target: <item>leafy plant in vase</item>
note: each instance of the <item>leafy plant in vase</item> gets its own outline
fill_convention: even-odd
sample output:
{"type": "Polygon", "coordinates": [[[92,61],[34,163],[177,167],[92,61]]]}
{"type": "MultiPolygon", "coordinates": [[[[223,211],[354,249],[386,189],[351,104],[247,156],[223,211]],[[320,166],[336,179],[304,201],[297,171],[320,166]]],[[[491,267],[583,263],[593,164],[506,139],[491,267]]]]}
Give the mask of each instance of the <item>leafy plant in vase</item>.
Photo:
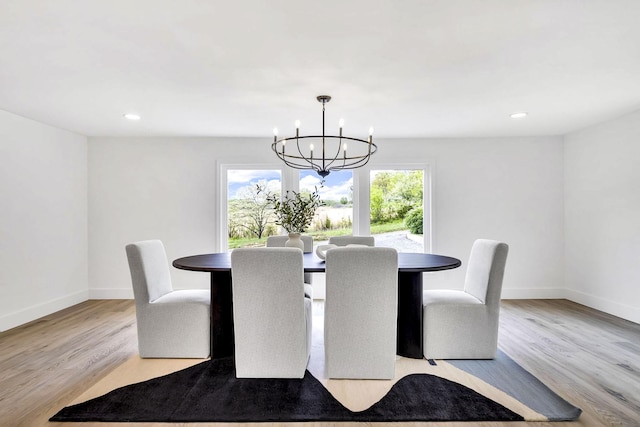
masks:
{"type": "MultiPolygon", "coordinates": [[[[275,224],[280,225],[288,233],[289,238],[284,246],[297,247],[304,251],[304,244],[300,238],[300,234],[306,231],[312,222],[316,211],[319,207],[325,204],[320,198],[317,186],[312,193],[304,193],[293,191],[287,191],[283,199],[277,194],[271,192],[267,193],[266,200],[271,204],[275,218],[275,224]]],[[[259,191],[264,191],[260,188],[259,191]]]]}

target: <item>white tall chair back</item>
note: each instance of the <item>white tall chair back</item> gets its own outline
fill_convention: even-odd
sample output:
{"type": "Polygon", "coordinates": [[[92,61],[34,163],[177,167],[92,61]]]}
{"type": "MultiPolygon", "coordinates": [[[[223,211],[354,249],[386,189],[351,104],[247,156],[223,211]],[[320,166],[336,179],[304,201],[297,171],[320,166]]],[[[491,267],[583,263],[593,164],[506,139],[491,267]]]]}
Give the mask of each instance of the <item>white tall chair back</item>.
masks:
{"type": "MultiPolygon", "coordinates": [[[[276,236],[271,236],[267,237],[266,247],[285,247],[285,244],[289,237],[285,235],[278,235],[276,236]]],[[[313,237],[308,235],[301,235],[300,237],[304,244],[304,253],[309,253],[313,252],[313,237]]]]}
{"type": "MultiPolygon", "coordinates": [[[[285,247],[285,244],[289,237],[284,235],[279,235],[275,236],[271,236],[267,237],[266,247],[285,247]]],[[[305,296],[313,299],[313,292],[312,283],[313,277],[311,273],[304,273],[305,292],[305,296]]],[[[304,253],[309,253],[313,252],[313,237],[306,235],[301,235],[300,237],[304,244],[304,253]]]]}
{"type": "Polygon", "coordinates": [[[304,297],[303,278],[303,259],[302,252],[295,248],[243,248],[234,250],[231,254],[236,373],[237,378],[303,378],[310,354],[311,342],[311,300],[304,297]]]}
{"type": "Polygon", "coordinates": [[[477,239],[473,245],[471,251],[466,274],[464,290],[475,297],[488,306],[495,307],[499,304],[505,267],[508,251],[508,244],[485,239],[477,239]]]}
{"type": "Polygon", "coordinates": [[[134,295],[136,303],[151,302],[172,291],[172,286],[170,273],[165,250],[163,243],[159,240],[148,240],[127,245],[126,249],[130,270],[134,295]]]}
{"type": "Polygon", "coordinates": [[[375,238],[372,236],[358,236],[350,235],[348,236],[336,236],[330,237],[328,243],[330,244],[334,244],[338,246],[346,246],[350,244],[354,244],[370,246],[375,246],[375,238]]]}
{"type": "Polygon", "coordinates": [[[325,365],[328,378],[390,379],[394,377],[396,353],[398,257],[396,250],[392,248],[374,247],[344,247],[328,250],[326,256],[325,344],[325,365]]]}

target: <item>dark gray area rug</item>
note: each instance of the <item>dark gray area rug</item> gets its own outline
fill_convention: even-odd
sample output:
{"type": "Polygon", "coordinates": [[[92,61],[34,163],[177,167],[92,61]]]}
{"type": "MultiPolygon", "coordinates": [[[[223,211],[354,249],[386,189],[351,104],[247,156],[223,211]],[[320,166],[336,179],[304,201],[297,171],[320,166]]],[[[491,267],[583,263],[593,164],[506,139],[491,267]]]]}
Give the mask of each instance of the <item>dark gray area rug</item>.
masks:
{"type": "Polygon", "coordinates": [[[559,396],[540,381],[501,351],[499,350],[494,360],[447,360],[450,364],[481,379],[508,394],[537,412],[545,416],[551,421],[566,421],[578,419],[582,411],[559,396]]]}
{"type": "Polygon", "coordinates": [[[382,399],[371,407],[361,412],[352,412],[335,399],[307,370],[303,379],[236,379],[232,358],[204,362],[174,373],[114,390],[104,395],[85,402],[64,408],[52,417],[49,421],[160,422],[286,422],[321,421],[522,421],[523,417],[463,385],[432,375],[412,374],[400,379],[382,399]]]}

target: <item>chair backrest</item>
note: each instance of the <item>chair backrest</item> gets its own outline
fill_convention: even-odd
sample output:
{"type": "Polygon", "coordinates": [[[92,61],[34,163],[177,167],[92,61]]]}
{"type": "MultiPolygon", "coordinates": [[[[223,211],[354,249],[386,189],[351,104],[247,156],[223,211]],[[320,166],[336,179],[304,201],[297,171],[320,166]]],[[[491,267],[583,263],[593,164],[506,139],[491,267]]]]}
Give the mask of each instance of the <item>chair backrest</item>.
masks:
{"type": "Polygon", "coordinates": [[[471,251],[466,274],[464,290],[470,294],[477,298],[485,304],[494,307],[499,306],[504,273],[508,251],[508,245],[498,241],[482,239],[477,239],[473,245],[471,251]]]}
{"type": "MultiPolygon", "coordinates": [[[[266,247],[285,247],[285,243],[290,238],[286,235],[279,235],[275,236],[271,236],[267,237],[266,247]]],[[[313,237],[306,235],[301,235],[300,238],[304,244],[304,253],[308,253],[313,252],[313,237]]],[[[313,279],[311,273],[304,273],[304,282],[310,284],[312,283],[313,279]]]]}
{"type": "Polygon", "coordinates": [[[299,372],[301,377],[306,369],[307,355],[307,336],[303,279],[303,254],[296,248],[241,248],[231,251],[233,308],[235,344],[236,372],[238,377],[281,377],[292,371],[299,372]]]}
{"type": "MultiPolygon", "coordinates": [[[[271,236],[267,237],[266,247],[285,247],[285,243],[290,238],[286,235],[278,235],[276,236],[271,236]]],[[[308,253],[313,252],[313,237],[306,235],[301,235],[300,237],[304,244],[304,253],[308,253]]]]}
{"type": "Polygon", "coordinates": [[[347,236],[334,236],[329,238],[329,244],[334,244],[338,246],[346,246],[350,244],[354,244],[370,246],[375,246],[375,238],[372,236],[358,236],[351,235],[347,236]]]}
{"type": "Polygon", "coordinates": [[[326,367],[329,378],[393,378],[396,354],[398,255],[396,249],[385,247],[342,247],[329,250],[326,254],[325,342],[326,367]]]}
{"type": "Polygon", "coordinates": [[[173,290],[171,280],[169,267],[164,246],[160,240],[148,240],[133,243],[126,245],[126,250],[130,271],[136,304],[145,304],[152,302],[173,290]]]}

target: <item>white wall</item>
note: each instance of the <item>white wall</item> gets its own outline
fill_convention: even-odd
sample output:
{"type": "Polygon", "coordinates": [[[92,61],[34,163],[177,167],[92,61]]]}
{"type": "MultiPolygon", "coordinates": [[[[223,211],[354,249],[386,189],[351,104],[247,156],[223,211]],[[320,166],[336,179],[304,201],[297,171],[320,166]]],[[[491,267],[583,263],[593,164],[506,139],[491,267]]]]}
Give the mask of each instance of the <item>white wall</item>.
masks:
{"type": "MultiPolygon", "coordinates": [[[[563,297],[563,150],[561,137],[537,138],[454,139],[432,140],[379,140],[379,152],[372,161],[372,165],[394,162],[428,162],[434,166],[435,209],[434,252],[455,256],[466,262],[472,242],[479,237],[500,239],[509,243],[511,248],[505,280],[505,298],[563,297]]],[[[91,138],[89,142],[89,230],[90,253],[89,294],[91,298],[132,297],[129,274],[124,249],[127,242],[158,237],[164,241],[170,259],[214,250],[216,220],[217,163],[274,162],[269,139],[240,139],[222,138],[200,139],[178,138],[173,139],[91,138]]],[[[462,287],[465,267],[452,271],[425,275],[426,286],[462,287]]],[[[171,269],[175,287],[208,287],[208,274],[171,269]]]]}
{"type": "Polygon", "coordinates": [[[446,287],[461,288],[470,249],[474,239],[483,238],[501,240],[509,244],[510,248],[504,282],[503,298],[562,298],[565,294],[563,283],[563,152],[561,137],[542,137],[538,138],[504,138],[417,140],[391,140],[388,145],[394,148],[385,150],[385,157],[391,161],[400,161],[404,158],[424,159],[434,163],[434,252],[457,257],[463,261],[463,268],[425,275],[425,287],[438,287],[443,285],[443,275],[446,287]]]}
{"type": "Polygon", "coordinates": [[[88,260],[87,255],[87,138],[2,111],[0,112],[0,332],[83,301],[87,299],[88,260]]]}
{"type": "MultiPolygon", "coordinates": [[[[89,284],[90,298],[133,298],[125,248],[126,244],[137,240],[158,239],[163,240],[169,260],[184,256],[215,251],[215,226],[218,216],[216,201],[217,187],[216,162],[222,158],[231,163],[262,162],[271,157],[270,144],[261,147],[257,140],[189,138],[91,138],[89,145],[89,243],[89,284]]],[[[209,274],[171,269],[174,288],[209,288],[209,274]]]]}
{"type": "Polygon", "coordinates": [[[565,136],[565,260],[565,282],[571,290],[570,299],[640,324],[640,111],[629,115],[598,125],[565,136]]]}

